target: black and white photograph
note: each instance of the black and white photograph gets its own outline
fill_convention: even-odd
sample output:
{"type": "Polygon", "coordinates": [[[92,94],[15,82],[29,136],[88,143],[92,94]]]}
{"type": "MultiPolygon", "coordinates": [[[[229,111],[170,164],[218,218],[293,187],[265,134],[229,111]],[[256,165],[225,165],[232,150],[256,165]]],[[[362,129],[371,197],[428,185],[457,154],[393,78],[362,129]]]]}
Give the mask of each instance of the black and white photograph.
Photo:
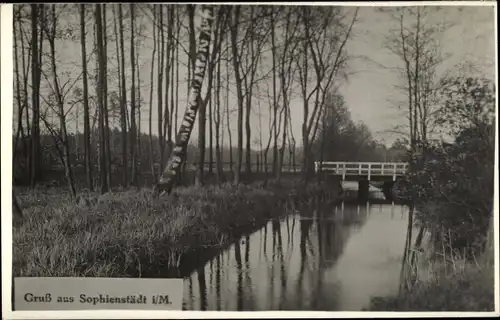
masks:
{"type": "MultiPolygon", "coordinates": [[[[11,277],[3,280],[16,290],[15,278],[96,278],[179,279],[179,311],[478,312],[498,313],[498,208],[497,103],[496,2],[374,2],[284,3],[48,3],[2,4],[2,38],[12,34],[12,47],[2,47],[2,53],[12,51],[12,62],[2,62],[2,74],[13,73],[7,84],[2,80],[2,144],[13,142],[2,161],[2,177],[13,190],[2,188],[2,221],[12,214],[10,239],[2,238],[2,248],[12,248],[11,277]],[[4,29],[7,5],[11,13],[12,29],[4,29]],[[3,102],[7,93],[12,97],[10,104],[3,102]],[[5,201],[12,196],[12,212],[5,201]]],[[[113,298],[111,294],[99,298],[104,311],[107,303],[139,303],[144,297],[113,298]]],[[[55,297],[26,293],[25,302],[48,302],[55,297]]],[[[152,304],[166,303],[173,297],[152,295],[152,304]]],[[[96,305],[96,301],[81,294],[79,302],[96,305]]],[[[72,303],[79,298],[67,297],[56,302],[72,303]]],[[[17,311],[13,292],[11,301],[13,313],[17,311]]]]}

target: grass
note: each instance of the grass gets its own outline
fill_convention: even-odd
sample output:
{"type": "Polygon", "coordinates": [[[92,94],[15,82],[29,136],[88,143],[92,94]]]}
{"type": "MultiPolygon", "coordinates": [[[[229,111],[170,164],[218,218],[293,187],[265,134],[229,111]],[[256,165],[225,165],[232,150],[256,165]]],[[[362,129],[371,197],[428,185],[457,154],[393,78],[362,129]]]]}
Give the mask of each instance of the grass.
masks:
{"type": "Polygon", "coordinates": [[[395,297],[377,297],[372,299],[369,311],[489,311],[494,311],[494,263],[493,246],[489,246],[480,258],[472,260],[461,257],[447,260],[449,262],[437,262],[433,259],[426,258],[424,279],[416,282],[409,291],[404,291],[395,297]]]}
{"type": "Polygon", "coordinates": [[[257,227],[271,217],[292,209],[298,200],[307,198],[317,187],[302,190],[293,184],[281,187],[271,184],[265,188],[258,184],[237,187],[230,184],[219,186],[178,188],[173,194],[165,199],[154,199],[150,189],[132,190],[101,195],[91,194],[86,195],[85,205],[75,203],[60,189],[47,189],[20,193],[19,198],[25,217],[22,226],[13,229],[13,276],[104,277],[155,277],[166,276],[178,268],[189,253],[208,247],[219,247],[236,239],[246,230],[257,227]]]}

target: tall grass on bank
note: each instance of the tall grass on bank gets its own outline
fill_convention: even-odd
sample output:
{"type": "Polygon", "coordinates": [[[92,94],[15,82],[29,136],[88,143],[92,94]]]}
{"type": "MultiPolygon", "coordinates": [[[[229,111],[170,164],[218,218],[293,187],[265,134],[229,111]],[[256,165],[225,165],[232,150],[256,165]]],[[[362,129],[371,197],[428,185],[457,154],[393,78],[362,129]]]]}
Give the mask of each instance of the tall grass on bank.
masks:
{"type": "Polygon", "coordinates": [[[448,255],[442,254],[432,255],[421,253],[419,259],[425,259],[419,263],[417,273],[419,278],[408,290],[402,291],[395,297],[374,297],[368,310],[375,311],[494,311],[494,251],[493,234],[491,230],[486,251],[478,258],[467,257],[463,254],[448,255]]]}
{"type": "Polygon", "coordinates": [[[271,186],[265,189],[260,186],[236,186],[228,184],[222,186],[194,187],[178,188],[168,199],[154,199],[151,190],[146,189],[105,194],[101,196],[90,196],[90,205],[75,204],[66,194],[56,189],[39,191],[19,194],[25,216],[23,226],[13,229],[13,276],[33,276],[144,277],[166,276],[167,271],[179,267],[182,255],[196,248],[222,245],[230,241],[246,228],[250,228],[272,216],[286,211],[286,206],[295,206],[295,200],[306,197],[311,190],[301,191],[293,186],[279,188],[271,186]]]}

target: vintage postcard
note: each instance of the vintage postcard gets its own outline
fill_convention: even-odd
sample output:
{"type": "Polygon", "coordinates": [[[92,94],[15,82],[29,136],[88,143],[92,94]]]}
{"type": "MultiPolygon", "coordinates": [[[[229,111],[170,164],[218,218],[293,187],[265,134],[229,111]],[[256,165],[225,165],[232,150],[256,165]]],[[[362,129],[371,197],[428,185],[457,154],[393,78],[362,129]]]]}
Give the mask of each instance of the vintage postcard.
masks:
{"type": "Polygon", "coordinates": [[[327,317],[425,316],[446,315],[498,315],[498,211],[497,52],[496,1],[427,2],[229,3],[87,3],[1,4],[2,189],[2,304],[5,319],[52,318],[327,317]]]}

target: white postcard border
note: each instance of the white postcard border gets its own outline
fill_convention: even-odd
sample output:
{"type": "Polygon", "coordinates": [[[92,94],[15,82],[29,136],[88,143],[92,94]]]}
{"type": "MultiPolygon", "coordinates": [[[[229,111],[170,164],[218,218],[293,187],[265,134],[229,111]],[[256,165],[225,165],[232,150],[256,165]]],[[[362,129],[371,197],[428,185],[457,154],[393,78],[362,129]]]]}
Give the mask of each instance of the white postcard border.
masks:
{"type": "MultiPolygon", "coordinates": [[[[341,317],[345,318],[402,317],[416,318],[421,317],[490,317],[499,314],[499,231],[498,150],[498,145],[495,151],[494,222],[495,256],[495,312],[489,312],[355,312],[271,311],[238,312],[218,311],[134,311],[130,310],[74,311],[12,311],[11,299],[12,293],[12,229],[12,193],[12,139],[13,99],[13,72],[5,72],[13,69],[12,35],[13,19],[13,4],[1,4],[1,30],[1,89],[1,154],[4,159],[1,163],[1,200],[2,266],[2,314],[5,319],[150,319],[181,318],[300,318],[304,317],[313,318],[334,318],[341,317]]],[[[295,3],[275,2],[259,2],[259,4],[290,5],[334,5],[368,7],[419,6],[493,6],[497,18],[497,5],[495,1],[399,1],[381,2],[299,2],[295,3]]],[[[498,80],[498,30],[495,22],[495,41],[496,45],[495,75],[498,80]]],[[[496,140],[498,144],[498,82],[496,88],[496,140]]],[[[229,4],[253,4],[236,2],[211,2],[216,5],[229,4]]]]}

